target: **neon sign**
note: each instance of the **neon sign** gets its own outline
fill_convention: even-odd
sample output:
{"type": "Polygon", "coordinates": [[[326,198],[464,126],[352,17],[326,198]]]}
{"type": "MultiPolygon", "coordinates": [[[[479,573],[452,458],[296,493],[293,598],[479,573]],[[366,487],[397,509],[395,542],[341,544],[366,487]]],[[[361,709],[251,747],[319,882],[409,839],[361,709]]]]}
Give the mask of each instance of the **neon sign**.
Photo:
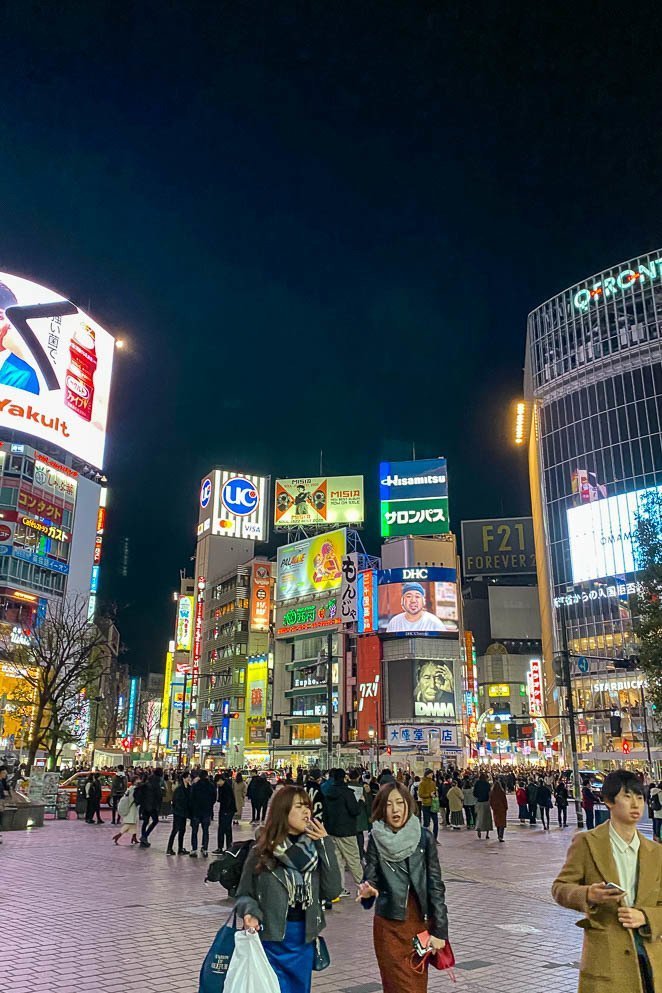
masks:
{"type": "Polygon", "coordinates": [[[592,303],[618,295],[627,289],[635,285],[639,281],[653,280],[662,278],[662,259],[654,259],[647,265],[640,264],[637,270],[626,268],[622,270],[615,276],[608,276],[597,282],[591,287],[578,290],[573,297],[573,303],[575,308],[583,312],[587,310],[592,303]]]}

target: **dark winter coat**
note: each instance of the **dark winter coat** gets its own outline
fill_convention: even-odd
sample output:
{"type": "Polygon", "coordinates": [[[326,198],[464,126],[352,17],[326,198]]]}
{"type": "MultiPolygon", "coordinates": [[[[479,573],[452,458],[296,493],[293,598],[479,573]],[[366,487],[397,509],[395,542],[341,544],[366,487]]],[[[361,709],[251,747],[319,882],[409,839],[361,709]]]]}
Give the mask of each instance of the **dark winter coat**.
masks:
{"type": "MultiPolygon", "coordinates": [[[[253,915],[264,925],[260,936],[263,941],[280,941],[284,940],[288,910],[288,892],[285,880],[285,868],[277,862],[272,869],[266,869],[256,874],[257,851],[255,847],[248,854],[237,892],[237,902],[235,907],[238,916],[253,915]]],[[[342,890],[342,880],[331,839],[327,837],[316,842],[319,858],[318,865],[312,876],[313,901],[305,911],[305,943],[314,942],[325,926],[323,903],[336,899],[342,890]]]]}
{"type": "Polygon", "coordinates": [[[199,779],[190,787],[190,816],[195,819],[199,820],[212,817],[217,794],[216,788],[213,783],[206,779],[199,779]]]}
{"type": "Polygon", "coordinates": [[[254,776],[251,780],[248,787],[247,796],[250,801],[257,806],[265,804],[269,801],[273,790],[266,777],[260,776],[254,776]]]}
{"type": "Polygon", "coordinates": [[[219,816],[223,814],[230,815],[236,813],[237,808],[232,784],[230,780],[221,780],[218,785],[219,816]]]}
{"type": "Polygon", "coordinates": [[[490,786],[488,780],[479,779],[474,783],[473,792],[474,796],[477,802],[485,802],[489,800],[490,794],[490,786]]]}
{"type": "MultiPolygon", "coordinates": [[[[448,939],[448,919],[445,901],[445,888],[442,878],[435,840],[431,832],[422,828],[419,846],[410,857],[402,862],[386,862],[382,860],[372,835],[368,841],[364,879],[378,891],[379,895],[376,899],[375,914],[389,920],[402,921],[406,920],[408,895],[411,887],[418,900],[423,917],[428,923],[428,929],[433,936],[444,939],[448,939]]],[[[375,897],[361,902],[367,910],[375,901],[375,897]]]]}
{"type": "Polygon", "coordinates": [[[348,837],[357,835],[357,821],[359,813],[359,807],[355,795],[348,785],[344,783],[334,783],[327,791],[325,795],[326,817],[325,827],[331,837],[348,837]]]}
{"type": "Polygon", "coordinates": [[[173,794],[172,801],[172,806],[173,814],[188,818],[190,815],[190,788],[180,784],[176,788],[173,794]]]}

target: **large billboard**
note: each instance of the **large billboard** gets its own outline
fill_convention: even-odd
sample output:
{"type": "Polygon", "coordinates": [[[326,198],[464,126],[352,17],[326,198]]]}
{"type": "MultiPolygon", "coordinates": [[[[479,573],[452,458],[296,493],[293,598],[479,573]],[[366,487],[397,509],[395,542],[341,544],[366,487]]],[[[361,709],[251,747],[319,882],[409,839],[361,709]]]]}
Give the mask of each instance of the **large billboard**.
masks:
{"type": "Polygon", "coordinates": [[[201,482],[199,497],[199,521],[197,531],[198,539],[207,534],[220,535],[232,538],[243,538],[267,542],[269,529],[268,518],[269,478],[223,469],[213,469],[201,482]]]}
{"type": "Polygon", "coordinates": [[[445,457],[407,462],[385,462],[380,464],[380,508],[382,537],[421,535],[429,536],[447,533],[450,527],[449,522],[447,467],[445,457]]]}
{"type": "Polygon", "coordinates": [[[462,560],[464,577],[479,576],[523,575],[536,573],[536,565],[533,528],[533,519],[529,517],[463,521],[461,525],[462,535],[462,560]]]}
{"type": "Polygon", "coordinates": [[[587,503],[567,510],[567,519],[573,579],[575,584],[605,577],[621,577],[636,570],[636,518],[646,495],[655,492],[662,493],[662,487],[655,487],[630,492],[587,503]]]}
{"type": "Polygon", "coordinates": [[[380,633],[399,635],[432,635],[444,633],[458,634],[457,570],[437,567],[413,567],[409,568],[382,570],[378,571],[378,628],[380,633]]]}
{"type": "Polygon", "coordinates": [[[179,597],[178,604],[176,630],[176,638],[175,651],[181,651],[190,652],[192,645],[194,618],[194,598],[191,596],[183,595],[179,597]]]}
{"type": "Polygon", "coordinates": [[[380,684],[381,662],[381,643],[379,638],[373,635],[364,637],[357,640],[357,697],[358,701],[357,712],[357,730],[359,741],[370,741],[370,729],[372,728],[374,738],[379,739],[380,735],[380,684]]]}
{"type": "Polygon", "coordinates": [[[266,727],[268,672],[268,656],[264,655],[251,656],[248,660],[246,676],[245,736],[245,746],[266,746],[266,727]]]}
{"type": "Polygon", "coordinates": [[[414,683],[414,717],[456,718],[455,699],[455,686],[454,661],[449,659],[444,661],[422,660],[415,662],[414,683]]]}
{"type": "Polygon", "coordinates": [[[278,549],[277,560],[276,595],[278,602],[323,591],[339,589],[342,581],[342,561],[346,551],[346,529],[339,529],[283,546],[278,549]]]}
{"type": "Polygon", "coordinates": [[[362,475],[356,476],[305,477],[293,479],[277,479],[275,485],[275,501],[274,522],[276,527],[289,527],[337,524],[361,524],[364,520],[364,480],[362,475]]]}
{"type": "Polygon", "coordinates": [[[0,427],[26,433],[58,446],[95,467],[102,468],[103,462],[114,349],[114,338],[83,311],[59,294],[24,278],[0,272],[0,427]]]}

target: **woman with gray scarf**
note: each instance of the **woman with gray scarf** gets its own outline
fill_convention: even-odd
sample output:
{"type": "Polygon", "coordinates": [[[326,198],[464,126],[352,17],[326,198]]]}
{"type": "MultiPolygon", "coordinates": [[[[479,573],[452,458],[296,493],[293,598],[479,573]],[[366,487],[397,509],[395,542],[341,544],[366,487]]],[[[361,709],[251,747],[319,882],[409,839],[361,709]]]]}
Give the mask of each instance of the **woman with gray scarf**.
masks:
{"type": "Polygon", "coordinates": [[[367,910],[376,902],[373,935],[375,951],[385,993],[427,993],[427,969],[420,973],[414,971],[409,963],[413,948],[412,939],[421,932],[429,932],[429,948],[442,950],[448,938],[448,922],[444,886],[434,838],[421,824],[416,815],[416,804],[408,790],[399,782],[385,784],[379,791],[372,806],[372,829],[367,850],[364,880],[360,885],[357,898],[367,910]]]}

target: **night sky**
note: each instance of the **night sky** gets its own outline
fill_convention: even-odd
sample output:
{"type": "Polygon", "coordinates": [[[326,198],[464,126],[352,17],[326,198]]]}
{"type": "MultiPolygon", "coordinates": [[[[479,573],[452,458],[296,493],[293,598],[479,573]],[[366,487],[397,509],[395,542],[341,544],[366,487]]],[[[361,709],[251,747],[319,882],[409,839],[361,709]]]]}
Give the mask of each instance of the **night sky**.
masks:
{"type": "Polygon", "coordinates": [[[68,295],[131,345],[116,364],[106,469],[112,490],[102,595],[120,606],[119,622],[133,669],[160,668],[171,632],[173,591],[193,552],[199,478],[214,464],[280,476],[318,473],[321,448],[325,473],[364,472],[368,486],[367,550],[378,552],[377,464],[382,457],[446,454],[453,527],[464,518],[529,512],[528,484],[522,454],[510,448],[510,402],[521,393],[526,317],[531,308],[582,277],[660,245],[662,212],[658,180],[661,144],[658,7],[644,2],[624,11],[612,5],[540,4],[347,0],[232,2],[9,1],[1,6],[2,48],[0,184],[3,228],[0,268],[33,278],[68,295]],[[122,538],[130,540],[129,575],[118,574],[122,538]]]}

